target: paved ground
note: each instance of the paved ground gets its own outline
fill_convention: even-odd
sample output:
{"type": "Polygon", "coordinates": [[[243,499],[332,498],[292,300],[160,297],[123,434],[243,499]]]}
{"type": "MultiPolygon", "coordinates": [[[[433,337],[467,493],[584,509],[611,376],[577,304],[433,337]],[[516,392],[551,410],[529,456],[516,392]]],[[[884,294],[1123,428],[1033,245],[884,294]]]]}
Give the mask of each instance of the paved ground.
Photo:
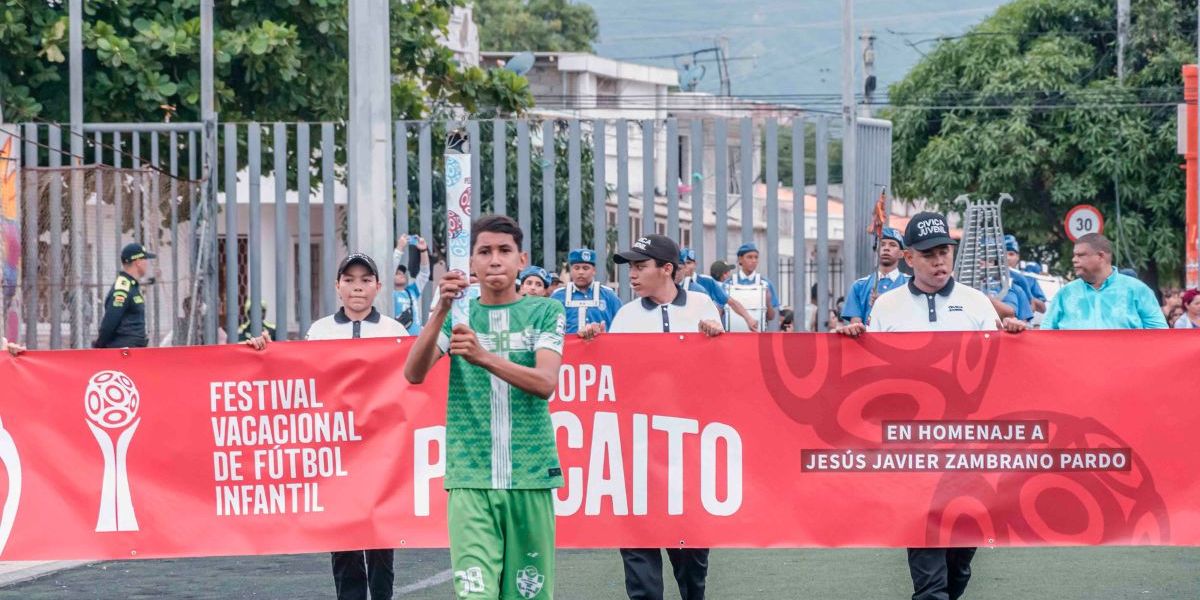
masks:
{"type": "MultiPolygon", "coordinates": [[[[328,555],[292,555],[286,556],[109,562],[87,565],[0,589],[0,598],[40,599],[79,598],[134,600],[156,598],[219,599],[241,598],[264,599],[333,598],[328,555]]],[[[1071,600],[1170,599],[1200,599],[1200,548],[1054,548],[981,550],[975,559],[976,575],[964,600],[1037,599],[1071,600]]],[[[896,550],[720,550],[712,554],[708,599],[715,600],[806,598],[861,600],[901,600],[910,594],[904,553],[896,550]]],[[[560,551],[557,599],[618,600],[624,597],[619,557],[615,551],[560,551]]],[[[448,552],[441,550],[397,552],[397,598],[445,600],[454,597],[447,577],[448,552]]]]}

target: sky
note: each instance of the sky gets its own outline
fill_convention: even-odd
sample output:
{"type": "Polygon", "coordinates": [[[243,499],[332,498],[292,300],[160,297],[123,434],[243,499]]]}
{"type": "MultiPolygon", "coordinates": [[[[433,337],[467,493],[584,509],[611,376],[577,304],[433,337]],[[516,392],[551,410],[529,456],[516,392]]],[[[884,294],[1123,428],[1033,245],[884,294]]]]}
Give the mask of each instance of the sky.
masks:
{"type": "MultiPolygon", "coordinates": [[[[584,0],[595,9],[600,24],[600,38],[594,49],[601,56],[673,68],[688,59],[663,56],[714,47],[721,36],[727,40],[731,86],[734,96],[794,96],[792,103],[806,95],[841,93],[841,0],[584,0]]],[[[995,12],[1005,2],[1000,0],[855,0],[856,60],[861,65],[862,53],[857,34],[869,30],[876,35],[876,73],[880,91],[899,79],[931,48],[938,37],[959,35],[995,12]]],[[[718,92],[719,78],[711,53],[699,59],[706,70],[697,90],[718,92]]],[[[861,92],[861,84],[855,84],[856,93],[861,92]]]]}

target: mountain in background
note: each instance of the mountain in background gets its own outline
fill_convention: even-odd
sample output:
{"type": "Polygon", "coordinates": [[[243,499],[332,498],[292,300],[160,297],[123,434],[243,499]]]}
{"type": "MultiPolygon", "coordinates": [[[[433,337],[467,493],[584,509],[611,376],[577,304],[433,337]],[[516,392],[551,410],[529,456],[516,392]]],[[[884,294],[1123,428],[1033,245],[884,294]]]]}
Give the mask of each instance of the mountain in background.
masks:
{"type": "MultiPolygon", "coordinates": [[[[732,94],[743,96],[761,96],[768,100],[812,106],[838,106],[841,87],[841,6],[840,0],[656,0],[583,0],[594,8],[600,24],[600,40],[594,45],[597,55],[673,68],[690,59],[665,56],[714,47],[723,36],[727,43],[732,94]]],[[[855,94],[862,94],[862,47],[857,34],[869,30],[875,35],[877,96],[886,93],[887,86],[903,77],[939,37],[960,35],[1005,4],[1004,0],[855,0],[856,49],[854,54],[859,75],[855,94]]],[[[713,54],[700,55],[698,63],[707,69],[697,90],[719,92],[719,75],[713,54]]]]}

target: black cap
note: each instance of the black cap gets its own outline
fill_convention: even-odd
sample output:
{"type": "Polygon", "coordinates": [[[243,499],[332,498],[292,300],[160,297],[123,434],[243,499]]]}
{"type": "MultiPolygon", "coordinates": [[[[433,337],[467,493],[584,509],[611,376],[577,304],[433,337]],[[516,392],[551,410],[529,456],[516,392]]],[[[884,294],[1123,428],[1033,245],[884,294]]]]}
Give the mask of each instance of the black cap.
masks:
{"type": "Polygon", "coordinates": [[[957,241],[951,238],[949,234],[949,228],[943,214],[932,212],[921,212],[912,217],[905,230],[904,239],[904,245],[919,251],[924,251],[943,245],[957,245],[957,241]]]}
{"type": "Polygon", "coordinates": [[[653,259],[678,265],[680,256],[680,251],[678,246],[673,240],[666,236],[655,234],[650,234],[637,240],[628,251],[617,253],[614,257],[614,263],[623,264],[653,259]]]}
{"type": "Polygon", "coordinates": [[[366,267],[371,274],[377,279],[379,278],[379,273],[375,262],[366,254],[357,252],[347,255],[341,262],[337,270],[337,277],[340,278],[349,267],[356,264],[366,267]]]}
{"type": "Polygon", "coordinates": [[[121,254],[121,260],[124,265],[140,259],[156,259],[157,255],[146,251],[142,245],[138,243],[130,243],[123,247],[121,254]]]}

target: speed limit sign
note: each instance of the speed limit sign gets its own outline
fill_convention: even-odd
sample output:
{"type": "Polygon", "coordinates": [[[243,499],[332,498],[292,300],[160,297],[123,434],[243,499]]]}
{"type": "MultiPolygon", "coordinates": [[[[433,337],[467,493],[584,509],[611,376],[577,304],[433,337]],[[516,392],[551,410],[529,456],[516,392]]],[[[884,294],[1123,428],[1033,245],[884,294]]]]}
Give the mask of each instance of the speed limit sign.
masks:
{"type": "Polygon", "coordinates": [[[1072,242],[1083,236],[1092,233],[1103,233],[1104,220],[1102,215],[1098,209],[1092,205],[1082,204],[1074,207],[1068,211],[1064,224],[1067,236],[1072,242]]]}

